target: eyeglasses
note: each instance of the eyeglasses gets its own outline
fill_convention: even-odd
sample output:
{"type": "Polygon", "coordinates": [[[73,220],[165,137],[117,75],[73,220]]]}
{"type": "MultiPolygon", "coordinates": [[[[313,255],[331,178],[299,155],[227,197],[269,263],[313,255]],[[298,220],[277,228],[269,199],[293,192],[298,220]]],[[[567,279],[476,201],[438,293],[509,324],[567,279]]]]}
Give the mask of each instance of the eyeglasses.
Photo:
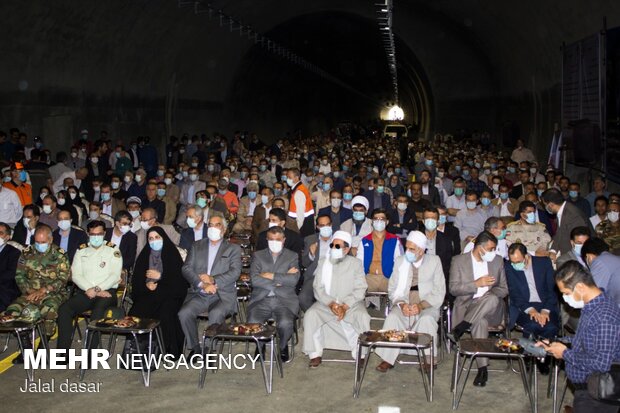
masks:
{"type": "Polygon", "coordinates": [[[334,244],[333,242],[329,244],[329,247],[333,249],[333,248],[338,249],[345,248],[339,244],[334,244]]]}

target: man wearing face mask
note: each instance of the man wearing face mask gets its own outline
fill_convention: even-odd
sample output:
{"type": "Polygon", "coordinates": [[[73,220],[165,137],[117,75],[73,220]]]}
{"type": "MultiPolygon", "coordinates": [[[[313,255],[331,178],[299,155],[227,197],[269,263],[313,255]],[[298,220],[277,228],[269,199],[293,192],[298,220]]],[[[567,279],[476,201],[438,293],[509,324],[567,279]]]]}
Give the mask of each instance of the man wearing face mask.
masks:
{"type": "MultiPolygon", "coordinates": [[[[497,326],[503,321],[504,309],[503,299],[508,293],[503,259],[495,253],[497,242],[496,237],[485,230],[476,237],[475,246],[471,253],[455,256],[452,261],[449,280],[449,291],[455,297],[452,320],[454,328],[449,336],[452,341],[458,341],[463,334],[470,329],[472,338],[488,338],[489,326],[497,326]]],[[[473,384],[480,387],[485,386],[488,380],[488,358],[477,358],[478,372],[473,384]]]]}
{"type": "MultiPolygon", "coordinates": [[[[75,255],[71,269],[71,279],[79,290],[58,309],[58,322],[59,330],[57,348],[68,350],[71,346],[72,332],[74,327],[73,322],[75,316],[91,309],[93,320],[101,319],[105,317],[108,308],[116,306],[117,302],[116,292],[122,276],[123,261],[120,249],[110,242],[105,243],[105,223],[101,221],[93,221],[87,226],[89,239],[88,244],[82,244],[75,255]]],[[[96,349],[98,342],[98,337],[97,334],[93,345],[96,349]]]]}
{"type": "Polygon", "coordinates": [[[21,202],[15,191],[0,185],[0,222],[4,222],[14,227],[20,219],[22,215],[22,207],[21,202]]]}
{"type": "Polygon", "coordinates": [[[34,235],[38,222],[39,224],[40,211],[39,207],[33,204],[23,207],[22,217],[15,226],[12,239],[22,245],[26,246],[34,244],[34,235]]]}
{"type": "Polygon", "coordinates": [[[299,311],[299,299],[295,291],[300,277],[299,266],[299,254],[285,248],[285,233],[281,226],[275,226],[266,231],[268,248],[254,252],[252,257],[250,273],[253,288],[252,295],[248,308],[248,323],[263,323],[270,319],[275,319],[280,341],[280,351],[283,362],[288,360],[288,342],[293,333],[293,329],[296,317],[299,311]]]}
{"type": "MultiPolygon", "coordinates": [[[[165,204],[165,214],[163,219],[163,223],[167,225],[172,225],[177,215],[177,203],[168,195],[166,182],[162,181],[157,184],[157,198],[165,204]]],[[[176,187],[176,185],[171,185],[170,188],[176,187]]]]}
{"type": "Polygon", "coordinates": [[[88,236],[84,230],[76,225],[72,225],[72,221],[70,213],[67,211],[59,211],[57,215],[57,228],[53,232],[53,243],[66,252],[69,262],[73,262],[74,255],[80,246],[88,241],[88,236]]]}
{"type": "Polygon", "coordinates": [[[615,302],[597,286],[591,274],[575,261],[569,261],[559,268],[555,276],[555,281],[565,301],[572,307],[581,310],[581,317],[574,337],[568,338],[572,345],[570,349],[564,344],[559,342],[548,343],[538,342],[537,345],[542,347],[555,358],[564,360],[566,368],[566,374],[575,389],[572,411],[576,413],[616,413],[619,407],[593,399],[588,392],[588,377],[593,373],[610,371],[612,363],[620,361],[620,310],[615,302]]]}
{"type": "Polygon", "coordinates": [[[137,236],[131,231],[132,217],[127,211],[122,210],[116,213],[114,217],[114,227],[106,229],[105,237],[104,240],[118,246],[123,260],[123,270],[125,270],[125,274],[131,269],[136,258],[137,240],[137,236]]]}
{"type": "Polygon", "coordinates": [[[149,182],[146,187],[146,194],[142,201],[142,208],[153,208],[157,213],[158,218],[157,221],[158,223],[162,223],[166,213],[166,206],[164,202],[157,197],[157,183],[149,182]]]}
{"type": "Polygon", "coordinates": [[[364,299],[367,286],[362,262],[349,255],[351,239],[350,234],[343,231],[336,231],[325,253],[320,260],[316,256],[316,269],[313,285],[314,294],[317,300],[306,312],[304,316],[304,336],[303,351],[310,359],[309,368],[317,368],[321,363],[324,348],[343,350],[351,352],[353,358],[357,357],[357,339],[360,333],[370,330],[370,317],[365,307],[364,299]]]}
{"type": "Polygon", "coordinates": [[[448,222],[454,222],[456,216],[459,211],[466,208],[465,189],[466,185],[465,181],[460,178],[456,178],[454,182],[454,194],[449,196],[446,202],[446,207],[448,212],[448,216],[447,218],[448,222]]]}
{"type": "Polygon", "coordinates": [[[333,181],[331,177],[325,177],[322,184],[316,186],[317,190],[312,193],[311,196],[316,208],[316,211],[319,211],[330,206],[330,192],[333,188],[333,181]]]}
{"type": "MultiPolygon", "coordinates": [[[[292,251],[298,254],[301,254],[303,246],[303,240],[298,232],[296,232],[287,227],[287,218],[286,213],[283,209],[274,207],[270,210],[268,228],[277,227],[283,228],[285,236],[285,241],[284,248],[292,251]]],[[[267,235],[269,230],[265,230],[259,234],[256,244],[256,250],[263,250],[268,248],[267,235]]]]}
{"type": "Polygon", "coordinates": [[[620,307],[620,257],[612,254],[609,250],[609,246],[600,238],[591,238],[584,243],[581,249],[581,256],[583,260],[587,265],[597,286],[604,291],[606,295],[620,307]]]}
{"type": "Polygon", "coordinates": [[[196,317],[207,310],[209,315],[208,325],[220,324],[224,323],[225,319],[236,311],[236,283],[241,272],[241,249],[238,245],[229,243],[225,238],[228,224],[224,217],[221,213],[214,211],[208,221],[207,237],[195,242],[191,247],[182,270],[183,275],[190,285],[184,304],[178,314],[186,340],[187,348],[194,354],[201,354],[201,348],[199,344],[196,317]]]}
{"type": "Polygon", "coordinates": [[[366,216],[368,208],[368,201],[365,197],[357,195],[351,202],[352,206],[352,217],[341,224],[341,230],[350,233],[352,237],[351,252],[352,255],[357,255],[357,251],[362,239],[363,238],[372,232],[372,220],[366,216]]]}
{"type": "Polygon", "coordinates": [[[492,204],[499,210],[499,215],[505,222],[507,224],[513,221],[516,212],[519,204],[516,199],[510,197],[510,191],[508,185],[503,183],[498,186],[499,194],[497,198],[493,200],[492,204]]]}
{"type": "Polygon", "coordinates": [[[530,254],[541,256],[549,256],[548,248],[551,241],[551,237],[548,233],[544,224],[536,221],[536,207],[531,201],[523,201],[519,206],[519,220],[510,223],[506,228],[506,239],[509,244],[516,243],[521,243],[527,248],[530,254]]]}
{"type": "Polygon", "coordinates": [[[375,209],[372,213],[372,223],[373,231],[362,239],[361,244],[357,251],[356,257],[364,263],[364,270],[367,275],[368,292],[387,292],[388,288],[388,281],[392,274],[394,266],[394,262],[397,257],[403,254],[403,247],[400,241],[399,237],[386,231],[387,224],[388,220],[386,211],[382,209],[375,209]]]}
{"type": "MultiPolygon", "coordinates": [[[[414,331],[431,335],[434,339],[434,347],[432,351],[436,356],[437,348],[437,334],[440,309],[444,301],[446,290],[445,280],[440,259],[434,255],[425,254],[427,243],[426,235],[419,231],[413,231],[407,237],[405,255],[397,258],[394,264],[395,271],[389,281],[388,293],[392,309],[385,320],[382,328],[386,330],[399,330],[414,331]]],[[[378,348],[376,354],[383,360],[375,369],[384,373],[393,367],[400,352],[398,348],[378,348]]],[[[425,367],[430,369],[430,351],[426,350],[427,363],[425,367]]]]}
{"type": "Polygon", "coordinates": [[[24,169],[23,163],[16,162],[11,165],[11,181],[3,183],[3,186],[9,189],[14,191],[18,196],[23,207],[32,203],[32,189],[31,185],[27,183],[27,173],[24,169]]]}
{"type": "Polygon", "coordinates": [[[300,171],[295,168],[287,170],[287,184],[290,188],[290,202],[288,214],[291,218],[295,219],[301,236],[304,237],[310,235],[314,232],[314,207],[312,204],[312,199],[307,187],[301,182],[300,171]]]}
{"type": "Polygon", "coordinates": [[[247,195],[243,197],[239,200],[239,207],[237,215],[237,221],[233,227],[233,232],[237,232],[250,231],[252,228],[252,220],[257,207],[259,207],[262,203],[262,196],[258,197],[258,185],[254,183],[250,183],[247,187],[247,195]]]}
{"type": "Polygon", "coordinates": [[[363,195],[368,201],[368,215],[370,218],[370,213],[375,209],[384,209],[387,211],[391,210],[390,203],[390,197],[385,191],[385,180],[382,178],[378,178],[374,180],[375,182],[375,187],[371,190],[365,191],[363,195]]]}
{"type": "Polygon", "coordinates": [[[478,206],[478,197],[476,193],[472,191],[467,191],[466,196],[466,208],[457,213],[454,225],[459,231],[461,239],[461,245],[464,249],[465,245],[476,237],[476,235],[483,231],[486,218],[486,214],[482,212],[478,206]]]}
{"type": "Polygon", "coordinates": [[[342,193],[335,189],[330,191],[330,205],[323,208],[319,210],[319,216],[324,215],[329,215],[331,220],[332,229],[334,232],[340,229],[342,223],[352,218],[352,210],[342,207],[342,193]]]}
{"type": "Polygon", "coordinates": [[[399,236],[403,245],[405,244],[405,239],[410,231],[415,231],[418,227],[418,219],[416,213],[412,208],[409,208],[409,199],[404,193],[396,197],[397,207],[389,213],[389,223],[387,229],[388,232],[399,236]]]}
{"type": "MultiPolygon", "coordinates": [[[[5,311],[5,315],[32,321],[43,319],[45,332],[49,339],[56,331],[56,319],[58,315],[58,308],[67,298],[66,284],[70,274],[70,264],[63,250],[53,244],[52,230],[47,226],[42,224],[36,227],[33,239],[33,245],[23,250],[17,266],[15,280],[21,295],[10,304],[5,311]]],[[[13,360],[14,364],[23,363],[23,356],[21,355],[13,360]]],[[[25,348],[33,348],[30,340],[26,338],[25,348]]]]}
{"type": "Polygon", "coordinates": [[[39,219],[40,222],[49,226],[54,232],[58,227],[58,215],[60,211],[57,208],[56,198],[51,195],[47,195],[42,202],[42,212],[39,219]]]}
{"type": "MultiPolygon", "coordinates": [[[[529,254],[525,246],[520,243],[513,243],[508,250],[509,260],[505,262],[505,270],[510,299],[509,318],[508,328],[512,328],[516,324],[523,328],[524,337],[540,337],[550,339],[555,338],[558,332],[560,323],[553,266],[551,260],[547,257],[534,257],[529,254]]],[[[544,374],[549,372],[548,363],[538,363],[539,370],[544,374]]]]}
{"type": "Polygon", "coordinates": [[[570,242],[570,234],[573,228],[580,226],[590,227],[589,219],[582,215],[581,211],[576,207],[570,203],[566,202],[562,194],[558,189],[553,188],[547,190],[542,194],[541,199],[548,213],[553,214],[557,216],[557,230],[553,237],[553,241],[550,252],[554,257],[558,251],[561,255],[568,252],[572,249],[570,242]]]}
{"type": "Polygon", "coordinates": [[[199,241],[208,236],[208,227],[207,223],[209,219],[209,216],[205,217],[204,215],[205,211],[199,205],[190,205],[186,212],[186,216],[187,228],[182,231],[179,246],[185,250],[189,250],[195,242],[199,241]]]}
{"type": "Polygon", "coordinates": [[[140,228],[137,232],[136,230],[137,242],[136,258],[147,243],[146,233],[151,227],[156,226],[161,227],[175,245],[179,245],[180,241],[180,235],[172,225],[159,224],[157,220],[157,212],[151,208],[144,208],[140,215],[140,228]]]}
{"type": "Polygon", "coordinates": [[[303,311],[307,311],[315,301],[313,289],[313,283],[318,262],[322,258],[328,256],[333,233],[332,224],[329,215],[320,215],[317,219],[317,234],[310,235],[304,239],[304,247],[302,253],[301,263],[306,270],[303,275],[303,284],[299,296],[300,306],[303,311]]]}
{"type": "Polygon", "coordinates": [[[606,219],[597,224],[595,231],[598,237],[602,239],[607,243],[614,254],[620,254],[620,203],[614,200],[609,203],[606,219]]]}
{"type": "Polygon", "coordinates": [[[112,187],[108,184],[102,184],[100,188],[100,197],[102,209],[102,213],[112,217],[116,215],[120,211],[125,209],[125,205],[123,201],[114,197],[112,193],[112,187]]]}

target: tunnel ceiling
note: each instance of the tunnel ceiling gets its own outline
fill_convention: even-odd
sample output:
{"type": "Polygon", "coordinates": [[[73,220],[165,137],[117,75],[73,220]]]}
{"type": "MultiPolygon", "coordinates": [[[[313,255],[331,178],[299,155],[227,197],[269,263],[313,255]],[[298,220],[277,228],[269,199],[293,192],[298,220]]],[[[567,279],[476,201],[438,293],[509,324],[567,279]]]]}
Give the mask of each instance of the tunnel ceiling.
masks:
{"type": "MultiPolygon", "coordinates": [[[[135,97],[139,99],[161,99],[168,94],[173,76],[181,106],[190,102],[218,107],[234,101],[239,89],[235,84],[243,64],[257,67],[273,58],[268,56],[260,57],[250,41],[221,27],[204,15],[195,16],[191,8],[179,8],[176,0],[43,1],[6,0],[0,3],[0,12],[4,17],[0,48],[4,62],[0,79],[0,101],[41,102],[56,96],[55,105],[79,103],[86,94],[105,101],[110,96],[135,97]]],[[[419,74],[431,93],[434,116],[441,118],[454,109],[454,102],[522,95],[534,88],[551,88],[560,80],[560,46],[562,41],[571,42],[596,32],[601,28],[603,16],[607,16],[609,28],[620,25],[620,1],[545,1],[527,0],[516,2],[465,0],[395,0],[395,32],[403,59],[398,70],[407,78],[419,74]]],[[[379,41],[376,28],[367,23],[375,21],[373,0],[327,0],[301,1],[267,0],[213,0],[213,6],[278,39],[296,52],[363,91],[374,99],[383,100],[389,87],[385,57],[377,46],[379,41]]],[[[415,88],[405,79],[403,89],[408,94],[415,88]]],[[[295,68],[281,68],[292,73],[295,68]]]]}

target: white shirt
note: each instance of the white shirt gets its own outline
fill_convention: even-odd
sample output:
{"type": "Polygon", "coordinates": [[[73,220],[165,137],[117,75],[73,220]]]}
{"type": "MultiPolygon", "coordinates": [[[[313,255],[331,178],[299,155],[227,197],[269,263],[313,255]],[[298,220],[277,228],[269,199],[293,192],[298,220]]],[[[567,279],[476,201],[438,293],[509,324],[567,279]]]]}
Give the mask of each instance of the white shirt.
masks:
{"type": "MultiPolygon", "coordinates": [[[[252,201],[253,200],[250,200],[248,210],[247,216],[249,217],[254,215],[254,212],[257,204],[256,200],[252,201]]],[[[267,214],[266,216],[268,216],[267,214]]]]}
{"type": "MultiPolygon", "coordinates": [[[[110,201],[110,204],[102,203],[102,212],[105,214],[112,216],[112,204],[110,201]]],[[[116,245],[118,245],[117,243],[116,245]]]]}
{"type": "Polygon", "coordinates": [[[601,218],[597,215],[599,214],[596,214],[589,218],[591,222],[593,228],[597,228],[596,227],[600,222],[602,222],[601,218]]]}
{"type": "Polygon", "coordinates": [[[22,206],[18,196],[16,192],[3,186],[0,190],[0,222],[4,222],[12,226],[20,220],[22,216],[22,206]]]}
{"type": "MultiPolygon", "coordinates": [[[[461,210],[466,208],[466,199],[465,195],[462,195],[460,200],[455,196],[457,195],[452,195],[447,198],[446,204],[446,208],[449,209],[456,209],[461,210]]],[[[450,215],[449,214],[447,218],[448,222],[453,222],[455,221],[455,217],[450,215]]]]}
{"type": "MultiPolygon", "coordinates": [[[[508,259],[508,247],[507,243],[505,239],[500,239],[502,240],[498,240],[496,251],[497,255],[501,256],[504,259],[508,259]]],[[[468,242],[463,250],[462,254],[465,254],[470,252],[473,251],[474,247],[474,243],[475,242],[472,241],[468,242]]]]}
{"type": "MultiPolygon", "coordinates": [[[[531,262],[524,270],[529,292],[529,302],[542,302],[537,291],[536,286],[533,270],[533,266],[531,262]]],[[[533,308],[531,307],[525,310],[526,315],[533,308]]]]}
{"type": "Polygon", "coordinates": [[[500,217],[504,217],[508,216],[510,217],[513,215],[509,212],[508,208],[508,205],[511,205],[511,202],[509,198],[506,202],[500,202],[500,217]]]}
{"type": "Polygon", "coordinates": [[[112,231],[111,242],[118,247],[120,245],[124,234],[120,233],[122,234],[119,236],[116,235],[114,230],[112,231]]]}
{"type": "Polygon", "coordinates": [[[61,174],[59,178],[54,182],[53,186],[53,190],[55,194],[59,192],[61,190],[65,189],[63,183],[66,178],[72,178],[74,182],[74,185],[80,188],[81,182],[81,180],[76,178],[76,174],[75,171],[69,171],[61,174]]]}
{"type": "MultiPolygon", "coordinates": [[[[483,260],[480,262],[477,261],[472,252],[471,257],[473,268],[473,272],[474,280],[478,280],[481,277],[489,275],[487,262],[483,260]]],[[[473,299],[479,298],[485,294],[489,289],[489,287],[478,287],[476,293],[473,297],[473,299]]]]}
{"type": "Polygon", "coordinates": [[[560,227],[561,223],[561,219],[565,205],[566,205],[566,201],[564,201],[559,210],[557,214],[558,228],[560,227]]]}
{"type": "Polygon", "coordinates": [[[208,274],[211,275],[211,273],[215,258],[217,254],[222,243],[221,239],[214,245],[210,242],[209,241],[208,262],[208,274]]]}

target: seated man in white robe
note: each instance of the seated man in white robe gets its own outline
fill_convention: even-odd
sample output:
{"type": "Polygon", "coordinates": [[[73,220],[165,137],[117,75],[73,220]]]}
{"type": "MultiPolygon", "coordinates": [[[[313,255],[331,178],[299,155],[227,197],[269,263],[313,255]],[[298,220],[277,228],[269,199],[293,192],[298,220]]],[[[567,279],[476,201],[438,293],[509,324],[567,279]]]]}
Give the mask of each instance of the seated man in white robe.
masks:
{"type": "Polygon", "coordinates": [[[364,300],[367,287],[366,278],[362,262],[353,256],[348,255],[351,247],[352,235],[344,231],[337,231],[334,235],[327,257],[321,258],[318,264],[313,285],[314,295],[317,300],[306,312],[304,318],[304,334],[303,351],[310,359],[309,368],[317,368],[321,363],[324,348],[350,351],[354,359],[357,354],[357,341],[359,334],[370,329],[370,317],[366,309],[364,300]]]}
{"type": "MultiPolygon", "coordinates": [[[[405,255],[398,257],[395,262],[393,272],[389,282],[388,295],[393,306],[383,325],[384,330],[404,330],[430,334],[434,340],[434,355],[437,350],[437,334],[440,311],[446,292],[445,280],[439,256],[425,254],[427,239],[421,231],[412,231],[407,238],[405,255]]],[[[376,353],[383,361],[375,368],[381,372],[386,372],[393,367],[395,362],[399,355],[401,349],[381,347],[376,349],[376,353]]],[[[430,351],[426,350],[426,356],[428,361],[425,367],[430,368],[430,351]]]]}

